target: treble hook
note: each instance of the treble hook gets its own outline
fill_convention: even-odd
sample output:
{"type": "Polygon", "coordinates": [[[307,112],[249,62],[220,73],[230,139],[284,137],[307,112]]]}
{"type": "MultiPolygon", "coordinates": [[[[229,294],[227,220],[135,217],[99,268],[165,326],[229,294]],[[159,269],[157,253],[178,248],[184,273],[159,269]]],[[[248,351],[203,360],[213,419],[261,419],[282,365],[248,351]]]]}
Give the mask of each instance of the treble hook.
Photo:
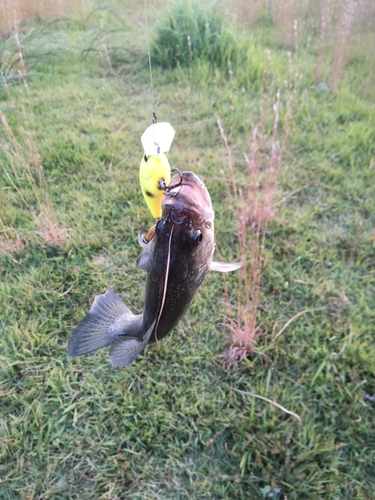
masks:
{"type": "MultiPolygon", "coordinates": [[[[167,190],[168,194],[171,190],[181,186],[182,184],[183,177],[181,172],[179,169],[175,168],[174,167],[171,171],[171,173],[175,171],[179,174],[180,178],[179,182],[178,183],[171,186],[172,185],[167,186],[165,189],[166,192],[167,190]]],[[[173,195],[175,196],[179,193],[177,193],[173,195]]]]}

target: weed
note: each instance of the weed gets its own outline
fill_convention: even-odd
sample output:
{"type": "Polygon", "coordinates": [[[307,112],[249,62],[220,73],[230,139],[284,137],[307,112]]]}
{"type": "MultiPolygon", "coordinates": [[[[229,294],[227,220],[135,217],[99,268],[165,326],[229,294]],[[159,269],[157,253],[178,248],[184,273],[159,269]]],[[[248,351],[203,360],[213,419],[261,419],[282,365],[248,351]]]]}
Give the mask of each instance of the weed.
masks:
{"type": "Polygon", "coordinates": [[[77,9],[82,2],[79,0],[60,0],[56,1],[48,0],[40,0],[36,1],[24,0],[0,0],[0,11],[2,14],[0,18],[0,35],[6,35],[12,32],[17,25],[36,18],[43,19],[46,21],[50,21],[55,19],[64,17],[73,8],[77,9]]]}
{"type": "Polygon", "coordinates": [[[165,68],[174,68],[178,66],[189,67],[194,63],[206,61],[212,66],[228,73],[239,63],[239,58],[245,58],[248,43],[233,24],[226,22],[220,10],[218,0],[207,4],[191,0],[186,1],[175,1],[168,11],[168,16],[158,24],[155,38],[152,47],[152,57],[153,63],[165,68]]]}
{"type": "Polygon", "coordinates": [[[46,23],[35,27],[33,24],[26,29],[26,25],[22,31],[17,23],[7,38],[0,38],[0,89],[3,85],[6,89],[9,85],[23,83],[26,89],[28,89],[27,82],[28,78],[36,73],[32,70],[38,63],[50,64],[51,60],[63,57],[65,54],[69,54],[71,48],[66,37],[62,31],[54,30],[53,27],[54,23],[46,23]]]}
{"type": "Polygon", "coordinates": [[[284,1],[280,0],[275,0],[277,1],[272,2],[272,15],[274,23],[282,32],[282,38],[284,45],[290,48],[294,47],[295,38],[294,33],[295,33],[296,13],[296,4],[295,0],[288,0],[284,1]]]}
{"type": "Polygon", "coordinates": [[[217,1],[205,4],[191,0],[185,1],[176,0],[168,11],[168,16],[158,23],[155,37],[153,41],[151,53],[153,64],[166,68],[189,67],[190,79],[195,72],[198,80],[202,83],[202,76],[207,83],[222,78],[231,80],[235,76],[236,84],[257,89],[261,87],[266,61],[266,51],[259,46],[243,29],[239,28],[235,22],[230,22],[223,17],[217,1]]]}
{"type": "Polygon", "coordinates": [[[264,0],[253,0],[251,3],[246,0],[239,0],[235,2],[226,2],[226,6],[230,11],[235,13],[240,22],[247,26],[251,28],[255,26],[260,20],[265,10],[265,4],[264,0]]]}
{"type": "Polygon", "coordinates": [[[218,11],[218,3],[203,4],[195,1],[181,2],[176,1],[168,11],[168,18],[157,25],[157,31],[152,50],[152,59],[154,63],[166,68],[173,68],[178,65],[188,67],[194,61],[202,59],[221,67],[226,67],[229,59],[231,60],[230,54],[231,46],[227,47],[222,17],[218,11]]]}
{"type": "Polygon", "coordinates": [[[8,255],[12,255],[17,252],[19,252],[24,249],[25,246],[24,241],[18,232],[13,228],[6,226],[4,222],[0,218],[0,253],[8,255]]]}
{"type": "Polygon", "coordinates": [[[123,19],[118,10],[110,6],[94,9],[90,16],[96,25],[86,32],[81,43],[81,55],[86,56],[90,54],[95,53],[99,55],[101,62],[102,70],[104,75],[118,76],[124,69],[129,60],[129,56],[125,52],[123,48],[123,40],[124,34],[128,29],[128,25],[123,19]]]}
{"type": "Polygon", "coordinates": [[[219,119],[218,123],[221,136],[226,146],[229,162],[229,170],[231,175],[230,184],[233,191],[229,193],[232,202],[232,206],[236,208],[233,215],[239,222],[238,233],[241,260],[243,265],[240,271],[240,287],[236,309],[236,317],[226,325],[232,332],[231,346],[224,356],[224,366],[227,371],[233,363],[241,361],[255,349],[258,329],[257,322],[260,292],[261,274],[264,259],[265,241],[268,225],[273,213],[273,207],[276,181],[281,165],[282,158],[278,136],[280,101],[279,92],[273,105],[274,115],[272,134],[268,136],[265,130],[266,110],[262,109],[258,124],[253,128],[250,144],[251,151],[249,155],[245,154],[246,170],[248,177],[248,186],[245,190],[243,187],[237,189],[231,158],[231,151],[219,119]]]}
{"type": "Polygon", "coordinates": [[[324,53],[326,49],[326,44],[328,33],[331,23],[333,6],[333,2],[331,0],[321,3],[320,28],[319,39],[320,37],[319,52],[318,59],[316,69],[316,82],[318,83],[321,81],[324,53]]]}
{"type": "Polygon", "coordinates": [[[348,43],[352,30],[355,18],[355,14],[357,6],[356,0],[345,0],[343,3],[342,9],[340,9],[340,16],[334,48],[334,53],[333,68],[331,78],[333,88],[337,87],[341,74],[342,68],[344,61],[345,49],[348,43]]]}

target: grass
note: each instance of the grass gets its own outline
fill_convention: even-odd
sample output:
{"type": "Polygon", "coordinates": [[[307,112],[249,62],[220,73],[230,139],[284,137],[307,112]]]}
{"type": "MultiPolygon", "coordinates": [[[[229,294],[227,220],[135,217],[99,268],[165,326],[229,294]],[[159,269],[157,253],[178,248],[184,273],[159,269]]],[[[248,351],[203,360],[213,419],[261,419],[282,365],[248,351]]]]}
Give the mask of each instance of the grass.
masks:
{"type": "Polygon", "coordinates": [[[180,1],[174,2],[168,11],[168,20],[162,18],[157,27],[156,35],[153,44],[152,59],[155,64],[169,69],[178,66],[188,67],[198,60],[204,60],[221,69],[227,69],[229,62],[237,58],[239,50],[239,40],[232,36],[229,24],[225,22],[219,9],[219,5],[217,1],[205,4],[190,0],[186,2],[180,1]]]}
{"type": "MultiPolygon", "coordinates": [[[[345,60],[334,92],[327,78],[334,51],[321,62],[321,82],[315,82],[321,40],[318,29],[310,44],[303,43],[305,33],[300,23],[298,48],[280,44],[281,27],[262,17],[253,25],[251,45],[262,58],[262,80],[253,86],[244,69],[234,67],[232,74],[201,61],[169,70],[154,67],[153,74],[159,119],[169,121],[177,131],[170,155],[171,166],[193,170],[205,181],[214,202],[217,246],[224,260],[237,260],[242,251],[237,236],[239,221],[234,217],[228,190],[231,174],[217,121],[219,117],[231,149],[234,179],[244,194],[250,187],[244,154],[251,158],[251,132],[264,109],[266,130],[272,130],[274,97],[280,91],[279,133],[288,121],[289,127],[274,195],[274,214],[267,227],[259,296],[256,352],[225,373],[221,355],[230,345],[230,333],[219,325],[231,314],[224,291],[234,306],[243,289],[236,273],[224,278],[213,273],[206,279],[184,320],[166,340],[148,349],[139,361],[126,370],[112,370],[104,353],[72,360],[66,352],[69,335],[96,295],[113,287],[133,311],[141,311],[145,277],[135,266],[138,230],[152,224],[138,185],[138,167],[141,154],[140,136],[151,121],[151,111],[143,10],[120,2],[87,18],[51,24],[35,21],[49,40],[66,39],[68,49],[24,61],[33,74],[1,88],[0,167],[0,493],[1,499],[209,499],[286,498],[371,499],[375,488],[374,347],[373,341],[375,276],[374,271],[374,119],[373,70],[365,48],[345,60]],[[266,397],[299,416],[302,424],[279,408],[250,394],[266,397]],[[61,241],[48,228],[70,230],[61,241]],[[287,120],[288,93],[293,95],[292,110],[287,120]]],[[[20,37],[22,52],[29,50],[20,37]]]]}

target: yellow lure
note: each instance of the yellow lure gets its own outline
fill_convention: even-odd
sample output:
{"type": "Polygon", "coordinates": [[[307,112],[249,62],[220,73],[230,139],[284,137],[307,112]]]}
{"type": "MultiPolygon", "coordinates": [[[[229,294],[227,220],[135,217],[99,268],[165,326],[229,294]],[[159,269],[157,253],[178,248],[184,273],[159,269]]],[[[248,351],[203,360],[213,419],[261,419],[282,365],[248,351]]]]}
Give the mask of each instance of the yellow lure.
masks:
{"type": "Polygon", "coordinates": [[[159,218],[162,214],[161,204],[164,195],[163,184],[165,188],[170,183],[170,165],[166,156],[164,153],[160,153],[157,157],[153,155],[149,156],[144,155],[140,163],[140,182],[142,193],[149,208],[154,218],[159,218]]]}

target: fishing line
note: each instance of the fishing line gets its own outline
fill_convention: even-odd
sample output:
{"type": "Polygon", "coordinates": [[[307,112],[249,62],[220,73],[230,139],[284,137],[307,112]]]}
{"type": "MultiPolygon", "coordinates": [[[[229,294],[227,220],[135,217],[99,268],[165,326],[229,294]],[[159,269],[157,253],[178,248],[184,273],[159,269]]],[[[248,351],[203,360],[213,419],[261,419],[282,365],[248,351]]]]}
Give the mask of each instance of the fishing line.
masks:
{"type": "Polygon", "coordinates": [[[152,122],[155,123],[157,122],[157,118],[155,110],[156,108],[154,101],[154,91],[153,87],[152,70],[151,56],[150,49],[150,45],[149,28],[148,23],[147,4],[147,0],[144,0],[145,15],[146,23],[147,42],[148,48],[149,69],[150,75],[151,100],[152,108],[153,112],[152,113],[152,122]]]}
{"type": "Polygon", "coordinates": [[[156,342],[159,342],[159,339],[157,337],[157,330],[162,315],[165,302],[168,284],[169,274],[170,261],[171,255],[171,245],[174,226],[172,225],[170,233],[170,236],[168,246],[168,251],[166,269],[165,279],[165,283],[160,311],[157,320],[155,328],[155,338],[156,342]]]}

